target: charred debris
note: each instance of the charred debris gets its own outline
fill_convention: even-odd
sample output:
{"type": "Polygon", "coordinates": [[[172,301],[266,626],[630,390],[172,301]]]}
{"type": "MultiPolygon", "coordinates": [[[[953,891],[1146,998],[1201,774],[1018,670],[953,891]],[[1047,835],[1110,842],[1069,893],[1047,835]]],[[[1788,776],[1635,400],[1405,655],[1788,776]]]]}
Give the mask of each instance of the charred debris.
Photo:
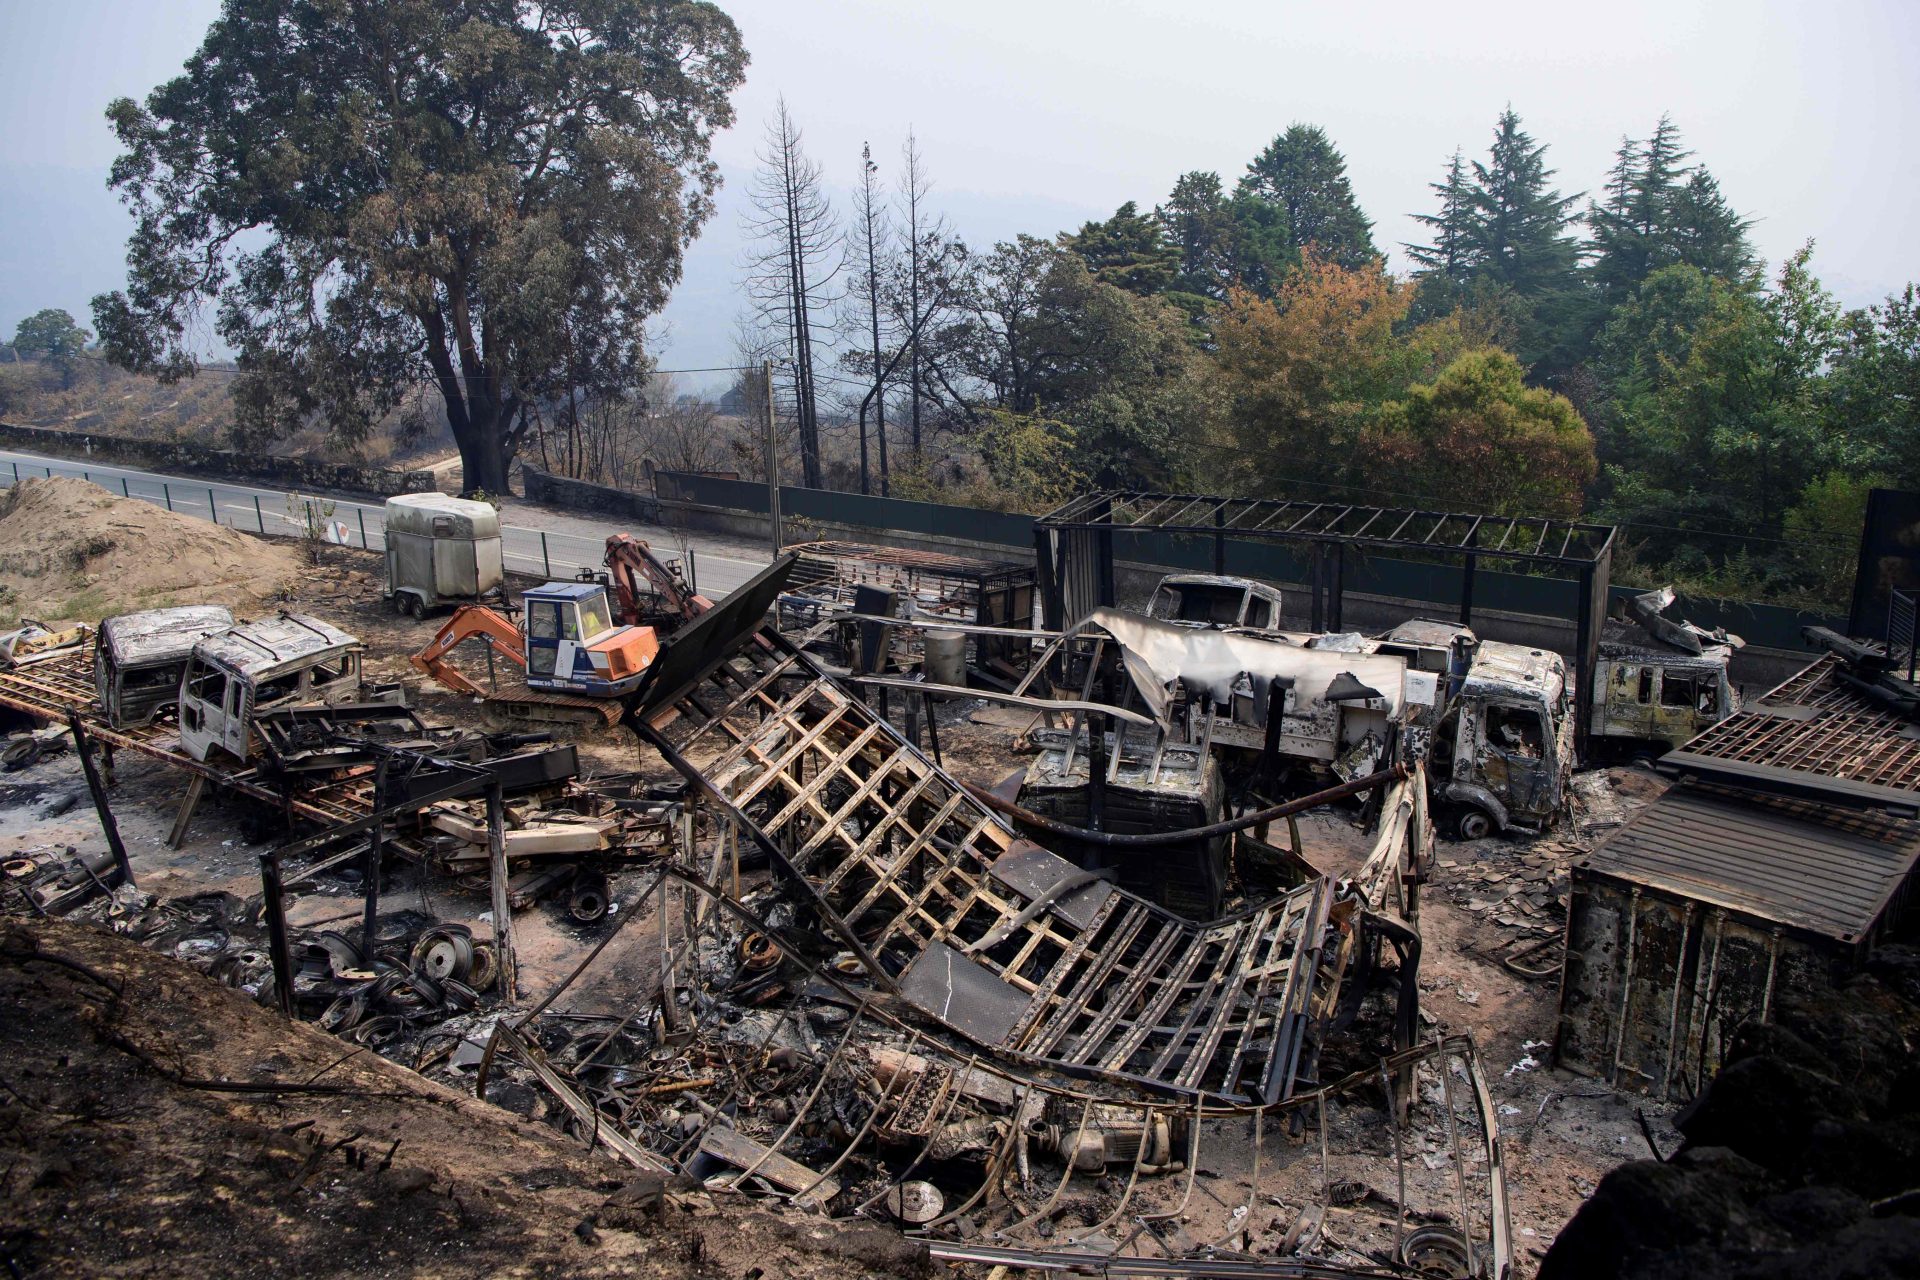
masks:
{"type": "MultiPolygon", "coordinates": [[[[1713,1070],[1736,1027],[1861,961],[1900,902],[1913,862],[1912,677],[1850,642],[1753,706],[1740,707],[1723,672],[1738,639],[1667,621],[1657,592],[1593,638],[1605,683],[1577,710],[1578,684],[1558,654],[1479,639],[1465,622],[1409,621],[1380,634],[1283,630],[1276,589],[1219,573],[1168,577],[1144,615],[1097,605],[1066,629],[1026,629],[1048,586],[1028,569],[837,544],[810,544],[714,605],[647,556],[609,543],[609,584],[623,620],[651,609],[666,636],[636,686],[606,707],[666,768],[589,779],[574,749],[540,734],[478,734],[431,724],[363,676],[358,640],[297,614],[248,625],[186,609],[116,620],[94,637],[23,636],[0,700],[47,723],[30,751],[78,747],[113,855],[7,864],[9,909],[96,918],[357,1045],[546,1119],[635,1168],[829,1215],[885,1218],[954,1263],[1124,1275],[1509,1275],[1513,1260],[1499,1122],[1470,1039],[1420,1037],[1420,903],[1441,821],[1465,837],[1549,828],[1565,811],[1577,737],[1605,737],[1614,690],[1706,721],[1665,764],[1684,783],[1576,868],[1558,1050],[1563,1066],[1676,1097],[1713,1070]],[[176,842],[207,785],[256,800],[288,833],[260,858],[261,894],[157,902],[134,885],[105,789],[114,753],[130,749],[185,773],[176,842]],[[1863,807],[1832,854],[1878,874],[1792,916],[1699,884],[1714,872],[1661,807],[1731,806],[1749,826],[1811,819],[1785,803],[1863,807]],[[965,695],[1019,718],[1027,762],[988,787],[965,783],[944,767],[940,701],[965,695]],[[552,898],[583,931],[563,982],[528,990],[515,957],[514,912],[552,898]],[[491,900],[478,928],[382,903],[395,861],[471,879],[491,900]],[[1294,819],[1322,804],[1343,804],[1368,830],[1366,856],[1337,876],[1322,869],[1294,819]],[[286,905],[315,879],[347,875],[361,909],[327,927],[291,925],[286,905]]],[[[1756,898],[1786,882],[1746,866],[1756,898]]]]}
{"type": "MultiPolygon", "coordinates": [[[[1298,733],[1166,700],[1220,673],[1127,667],[1126,646],[1096,624],[1037,654],[1015,628],[966,655],[1009,688],[986,692],[1054,719],[1052,744],[1000,792],[965,785],[941,766],[933,701],[924,640],[839,607],[793,636],[767,624],[797,562],[791,556],[675,631],[619,714],[671,773],[585,779],[574,750],[536,735],[468,734],[428,723],[362,681],[357,641],[300,618],[273,620],[280,650],[218,665],[230,685],[196,690],[194,673],[241,644],[217,618],[160,618],[113,628],[119,648],[83,643],[1,677],[0,698],[44,720],[63,717],[90,770],[129,749],[278,811],[291,834],[259,857],[262,893],[156,901],[118,860],[23,859],[5,868],[9,909],[95,919],[365,1048],[492,1098],[537,1099],[549,1120],[630,1165],[837,1216],[883,1217],[950,1261],[1139,1275],[1508,1274],[1511,1248],[1498,1122],[1470,1040],[1418,1040],[1418,893],[1434,840],[1420,739],[1402,721],[1406,689],[1351,654],[1313,654],[1308,671],[1261,681],[1260,698],[1298,689],[1298,733]],[[514,959],[514,910],[555,895],[584,929],[577,964],[553,990],[527,990],[514,959]],[[493,907],[478,929],[382,904],[395,859],[486,883],[493,907]],[[1329,799],[1366,807],[1373,843],[1362,867],[1339,879],[1317,870],[1288,818],[1329,799]],[[357,878],[362,909],[323,928],[289,924],[287,904],[317,877],[357,878]],[[187,698],[250,722],[246,767],[186,742],[187,698]],[[127,697],[145,663],[173,662],[183,693],[171,709],[127,697]],[[637,931],[652,955],[640,976],[602,972],[613,940],[637,931]],[[856,662],[842,667],[808,651],[844,633],[856,662]],[[1092,797],[1090,810],[1048,803],[1048,780],[1092,797]],[[608,877],[636,870],[614,911],[608,877]],[[904,727],[882,704],[923,712],[904,727]]],[[[93,794],[111,834],[105,782],[93,794]]]]}

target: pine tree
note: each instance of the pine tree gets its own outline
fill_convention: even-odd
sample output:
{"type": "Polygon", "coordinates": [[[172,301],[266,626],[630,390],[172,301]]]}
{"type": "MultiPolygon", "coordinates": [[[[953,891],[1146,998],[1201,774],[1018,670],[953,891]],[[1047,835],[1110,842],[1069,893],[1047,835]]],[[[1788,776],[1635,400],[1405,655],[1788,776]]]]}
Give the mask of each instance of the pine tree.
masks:
{"type": "Polygon", "coordinates": [[[1142,296],[1156,295],[1172,286],[1180,261],[1179,251],[1165,241],[1159,221],[1151,215],[1141,214],[1133,201],[1127,201],[1105,222],[1086,222],[1078,233],[1061,234],[1061,246],[1079,254],[1096,279],[1142,296]]]}
{"type": "Polygon", "coordinates": [[[1283,212],[1291,245],[1296,251],[1309,244],[1316,246],[1321,256],[1354,270],[1379,256],[1370,238],[1371,224],[1360,210],[1347,177],[1345,160],[1322,128],[1296,123],[1274,141],[1250,164],[1238,187],[1239,193],[1255,196],[1283,212]]]}
{"type": "Polygon", "coordinates": [[[1646,144],[1624,139],[1609,177],[1607,205],[1590,205],[1587,220],[1593,232],[1593,259],[1591,277],[1609,304],[1619,301],[1650,273],[1675,261],[1669,234],[1675,197],[1686,171],[1681,163],[1692,155],[1681,148],[1679,130],[1664,113],[1646,144]]]}
{"type": "Polygon", "coordinates": [[[1433,215],[1413,214],[1415,220],[1433,229],[1433,242],[1430,246],[1403,245],[1423,276],[1436,275],[1451,283],[1464,283],[1470,278],[1475,262],[1469,251],[1470,220],[1474,211],[1465,159],[1457,147],[1450,161],[1444,182],[1429,184],[1440,200],[1440,213],[1433,215]]]}
{"type": "Polygon", "coordinates": [[[1706,274],[1731,281],[1750,279],[1758,262],[1746,237],[1753,220],[1740,217],[1729,205],[1712,175],[1703,168],[1695,168],[1675,193],[1669,214],[1668,234],[1674,261],[1694,266],[1706,274]]]}
{"type": "Polygon", "coordinates": [[[1729,207],[1712,176],[1702,167],[1685,165],[1692,153],[1682,148],[1679,128],[1664,114],[1645,144],[1625,138],[1610,172],[1606,203],[1590,205],[1586,218],[1593,235],[1591,278],[1608,307],[1619,303],[1655,271],[1683,262],[1723,279],[1738,280],[1750,272],[1754,258],[1744,236],[1750,224],[1729,207]]]}
{"type": "Polygon", "coordinates": [[[1476,258],[1476,271],[1526,298],[1572,289],[1579,248],[1566,229],[1577,216],[1569,211],[1580,195],[1563,196],[1547,184],[1555,172],[1545,164],[1546,144],[1537,144],[1521,127],[1518,115],[1509,107],[1499,120],[1487,163],[1473,162],[1472,214],[1468,222],[1467,249],[1476,258]]]}
{"type": "Polygon", "coordinates": [[[1234,222],[1219,174],[1197,170],[1180,176],[1165,202],[1153,211],[1165,241],[1178,253],[1177,275],[1173,287],[1176,291],[1214,299],[1224,298],[1227,286],[1233,282],[1234,222]]]}

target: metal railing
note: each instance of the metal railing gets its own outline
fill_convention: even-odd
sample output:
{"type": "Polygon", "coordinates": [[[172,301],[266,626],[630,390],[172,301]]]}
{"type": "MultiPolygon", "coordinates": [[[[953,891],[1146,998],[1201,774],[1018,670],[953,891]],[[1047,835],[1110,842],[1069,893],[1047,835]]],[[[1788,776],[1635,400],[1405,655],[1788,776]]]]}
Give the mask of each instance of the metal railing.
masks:
{"type": "MultiPolygon", "coordinates": [[[[23,464],[0,462],[0,490],[24,478],[63,476],[80,478],[126,498],[142,500],[174,512],[266,536],[310,539],[385,553],[383,507],[292,492],[285,495],[277,511],[272,500],[219,485],[96,475],[81,463],[23,464]]],[[[582,570],[600,570],[606,546],[603,539],[502,524],[502,558],[507,569],[552,579],[569,579],[582,570]]],[[[690,587],[698,593],[698,565],[693,547],[683,547],[683,568],[690,587]]]]}
{"type": "Polygon", "coordinates": [[[1887,656],[1890,663],[1897,666],[1904,661],[1907,681],[1914,681],[1917,667],[1916,634],[1916,594],[1896,588],[1890,591],[1886,635],[1887,656]]]}

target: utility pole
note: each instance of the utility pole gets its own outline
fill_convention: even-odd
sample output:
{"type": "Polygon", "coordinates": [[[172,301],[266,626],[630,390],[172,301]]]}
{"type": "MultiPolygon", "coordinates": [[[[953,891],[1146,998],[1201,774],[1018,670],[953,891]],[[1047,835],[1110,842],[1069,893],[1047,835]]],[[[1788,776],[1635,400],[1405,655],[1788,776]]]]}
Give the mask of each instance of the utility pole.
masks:
{"type": "Polygon", "coordinates": [[[762,367],[765,401],[765,464],[768,478],[770,530],[772,554],[776,559],[783,549],[783,539],[773,376],[771,360],[763,360],[762,367]]]}

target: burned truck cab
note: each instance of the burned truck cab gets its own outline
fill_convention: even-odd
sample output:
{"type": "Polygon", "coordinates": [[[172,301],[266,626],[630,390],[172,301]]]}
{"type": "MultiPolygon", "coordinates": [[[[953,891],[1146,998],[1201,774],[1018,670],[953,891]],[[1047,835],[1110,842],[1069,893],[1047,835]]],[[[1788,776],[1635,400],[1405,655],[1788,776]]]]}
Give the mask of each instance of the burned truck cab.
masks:
{"type": "Polygon", "coordinates": [[[404,699],[398,686],[368,687],[362,680],[362,644],[357,638],[307,614],[283,613],[275,617],[232,627],[199,640],[183,673],[178,697],[181,747],[194,759],[203,762],[219,755],[244,763],[254,760],[260,743],[257,726],[263,716],[294,707],[333,706],[371,702],[398,704],[404,699]]]}
{"type": "Polygon", "coordinates": [[[1282,596],[1280,590],[1252,579],[1225,575],[1190,574],[1163,576],[1148,604],[1147,617],[1180,625],[1219,628],[1247,628],[1267,631],[1280,629],[1282,621],[1282,596]]]}
{"type": "Polygon", "coordinates": [[[1433,740],[1433,783],[1438,799],[1453,814],[1457,835],[1468,840],[1511,829],[1538,831],[1553,823],[1564,807],[1574,758],[1574,720],[1564,659],[1549,651],[1483,640],[1474,649],[1433,740]]]}
{"type": "Polygon", "coordinates": [[[1609,619],[1603,627],[1590,706],[1589,741],[1596,752],[1616,757],[1653,755],[1681,745],[1740,709],[1737,690],[1728,677],[1732,656],[1744,643],[1739,636],[1667,618],[1664,612],[1676,599],[1669,587],[1627,599],[1621,616],[1609,619]]]}
{"type": "Polygon", "coordinates": [[[228,609],[214,604],[148,610],[109,618],[102,623],[95,650],[94,669],[96,692],[107,723],[120,730],[145,726],[172,710],[177,704],[182,677],[196,644],[205,637],[231,628],[235,621],[228,609]]]}

